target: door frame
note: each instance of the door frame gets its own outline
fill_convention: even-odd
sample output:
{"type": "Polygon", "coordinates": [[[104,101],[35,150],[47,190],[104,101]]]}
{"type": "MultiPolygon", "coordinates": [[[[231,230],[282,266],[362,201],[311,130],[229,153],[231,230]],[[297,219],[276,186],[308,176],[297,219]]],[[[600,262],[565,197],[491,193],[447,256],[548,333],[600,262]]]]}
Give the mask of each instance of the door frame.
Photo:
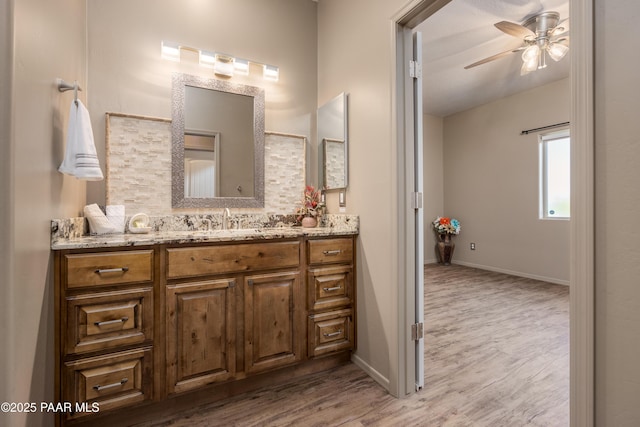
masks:
{"type": "MultiPolygon", "coordinates": [[[[594,272],[595,236],[594,206],[595,200],[594,139],[594,70],[593,0],[569,0],[571,21],[571,123],[570,127],[572,136],[571,169],[570,300],[570,422],[572,427],[594,427],[594,351],[595,318],[594,307],[595,276],[594,272]]],[[[415,305],[411,303],[416,298],[414,274],[421,265],[413,266],[405,261],[416,254],[410,245],[415,239],[415,229],[411,225],[408,201],[410,189],[409,183],[413,181],[413,168],[406,169],[406,153],[409,148],[407,126],[409,114],[408,108],[413,102],[404,89],[408,77],[404,72],[404,65],[408,60],[404,50],[410,30],[433,14],[452,0],[412,0],[392,17],[394,41],[393,45],[392,101],[395,114],[392,120],[392,131],[396,138],[398,154],[396,168],[398,196],[398,281],[399,287],[398,310],[399,316],[398,329],[399,345],[397,387],[400,398],[409,395],[403,393],[414,378],[416,367],[413,342],[407,330],[407,321],[415,316],[415,305]]]]}

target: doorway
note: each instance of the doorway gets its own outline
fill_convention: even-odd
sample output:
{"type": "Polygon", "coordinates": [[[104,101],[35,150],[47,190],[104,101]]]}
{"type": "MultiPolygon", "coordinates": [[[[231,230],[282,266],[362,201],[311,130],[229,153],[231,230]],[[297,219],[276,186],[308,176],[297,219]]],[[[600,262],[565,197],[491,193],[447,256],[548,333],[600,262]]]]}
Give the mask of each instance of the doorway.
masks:
{"type": "MultiPolygon", "coordinates": [[[[594,245],[593,220],[593,101],[593,5],[584,0],[570,0],[572,45],[571,68],[571,133],[574,144],[571,156],[572,162],[572,197],[570,283],[571,290],[570,311],[571,336],[570,341],[570,408],[572,426],[593,426],[593,334],[593,285],[594,281],[593,264],[594,245]]],[[[406,46],[410,43],[411,29],[432,15],[450,0],[415,0],[396,15],[396,88],[398,112],[397,138],[400,152],[414,145],[414,136],[407,132],[408,112],[412,110],[414,101],[410,91],[406,90],[408,75],[404,73],[408,58],[406,46]]],[[[403,270],[399,282],[406,284],[405,299],[399,299],[399,311],[406,313],[407,328],[415,317],[415,300],[422,300],[422,295],[415,295],[415,281],[410,279],[417,271],[403,270]]],[[[413,381],[421,359],[411,357],[415,344],[407,333],[404,349],[406,357],[401,359],[399,372],[405,372],[405,385],[413,381]]],[[[401,226],[399,247],[404,247],[408,254],[415,255],[411,249],[411,242],[416,242],[415,227],[404,202],[398,209],[405,221],[401,226]]],[[[406,194],[412,191],[410,184],[415,178],[413,167],[406,168],[406,158],[399,157],[398,176],[400,191],[406,194]]],[[[423,268],[414,264],[413,268],[423,268]]]]}

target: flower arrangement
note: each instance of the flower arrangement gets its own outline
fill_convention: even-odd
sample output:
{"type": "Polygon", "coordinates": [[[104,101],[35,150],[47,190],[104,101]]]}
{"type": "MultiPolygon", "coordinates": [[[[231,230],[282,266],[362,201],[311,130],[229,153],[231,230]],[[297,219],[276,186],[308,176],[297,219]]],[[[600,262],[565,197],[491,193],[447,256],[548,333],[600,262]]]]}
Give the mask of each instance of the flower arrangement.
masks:
{"type": "Polygon", "coordinates": [[[296,215],[298,215],[298,221],[305,217],[317,217],[321,215],[325,206],[321,201],[321,191],[316,189],[310,185],[306,185],[301,202],[301,206],[296,209],[296,215]]]}
{"type": "Polygon", "coordinates": [[[453,219],[448,217],[437,217],[432,223],[434,228],[437,233],[442,234],[454,234],[456,235],[460,233],[461,227],[460,223],[457,219],[453,219]]]}

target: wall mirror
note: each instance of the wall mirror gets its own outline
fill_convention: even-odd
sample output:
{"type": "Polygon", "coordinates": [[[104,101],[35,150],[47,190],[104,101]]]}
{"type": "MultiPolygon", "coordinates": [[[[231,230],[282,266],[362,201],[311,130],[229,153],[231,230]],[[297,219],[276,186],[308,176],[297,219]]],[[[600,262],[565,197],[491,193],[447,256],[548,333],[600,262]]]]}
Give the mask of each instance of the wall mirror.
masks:
{"type": "Polygon", "coordinates": [[[326,190],[343,189],[347,187],[348,179],[348,99],[347,93],[342,93],[319,108],[317,120],[319,150],[318,154],[319,162],[319,181],[326,190]]]}
{"type": "Polygon", "coordinates": [[[172,82],[172,204],[173,208],[240,207],[264,207],[264,90],[260,88],[183,74],[175,73],[172,82]]]}

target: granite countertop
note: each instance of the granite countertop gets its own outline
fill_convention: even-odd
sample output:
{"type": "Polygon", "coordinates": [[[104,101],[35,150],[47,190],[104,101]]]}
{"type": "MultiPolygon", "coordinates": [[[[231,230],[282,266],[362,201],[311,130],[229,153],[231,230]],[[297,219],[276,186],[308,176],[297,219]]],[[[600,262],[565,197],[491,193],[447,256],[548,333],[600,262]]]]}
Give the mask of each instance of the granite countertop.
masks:
{"type": "MultiPolygon", "coordinates": [[[[357,216],[349,215],[335,215],[322,222],[322,226],[311,228],[304,228],[299,226],[283,225],[271,227],[260,226],[253,228],[234,228],[226,230],[218,229],[182,229],[176,226],[166,227],[156,225],[153,231],[146,234],[125,233],[97,235],[87,235],[83,217],[66,220],[52,220],[51,250],[81,249],[138,246],[161,244],[182,244],[216,242],[268,240],[287,238],[308,237],[321,237],[351,235],[356,235],[359,231],[359,220],[357,216]]],[[[186,221],[193,225],[194,221],[186,221]]]]}

